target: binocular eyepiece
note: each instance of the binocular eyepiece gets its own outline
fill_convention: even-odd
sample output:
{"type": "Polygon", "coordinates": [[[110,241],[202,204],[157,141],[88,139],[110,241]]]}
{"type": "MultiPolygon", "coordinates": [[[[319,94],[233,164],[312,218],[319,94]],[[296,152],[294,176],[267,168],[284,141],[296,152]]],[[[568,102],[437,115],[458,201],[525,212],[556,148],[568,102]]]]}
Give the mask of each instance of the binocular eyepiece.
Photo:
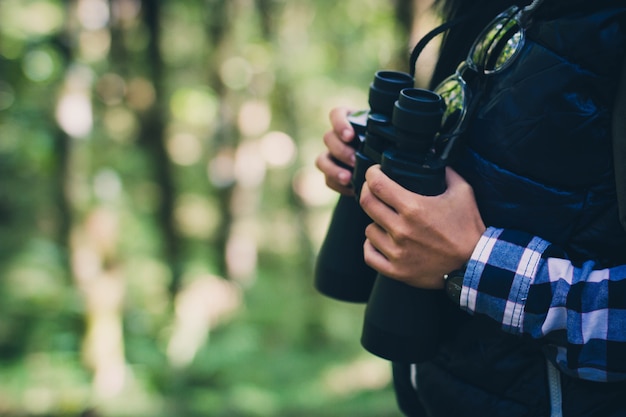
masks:
{"type": "Polygon", "coordinates": [[[324,295],[344,301],[367,302],[361,342],[366,349],[377,356],[397,362],[414,363],[429,359],[436,351],[441,337],[439,319],[445,298],[442,291],[417,289],[377,273],[363,262],[364,229],[372,222],[358,205],[358,194],[365,180],[365,172],[371,165],[378,164],[389,177],[410,191],[424,195],[434,196],[445,192],[445,164],[433,151],[434,146],[445,110],[443,99],[435,92],[413,87],[413,79],[409,74],[392,71],[378,71],[370,87],[369,96],[370,111],[359,111],[349,117],[358,137],[355,142],[356,160],[352,181],[357,198],[341,196],[337,204],[325,239],[318,256],[315,274],[315,287],[324,295]]]}

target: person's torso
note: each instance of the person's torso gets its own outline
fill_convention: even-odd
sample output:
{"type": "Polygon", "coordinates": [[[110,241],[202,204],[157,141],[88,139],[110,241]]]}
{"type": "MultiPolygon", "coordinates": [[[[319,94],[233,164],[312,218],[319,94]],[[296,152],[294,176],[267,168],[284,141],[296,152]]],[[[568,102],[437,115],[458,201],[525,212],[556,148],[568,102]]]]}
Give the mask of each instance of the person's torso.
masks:
{"type": "MultiPolygon", "coordinates": [[[[473,186],[481,214],[487,225],[529,232],[563,247],[575,263],[590,259],[603,267],[626,263],[626,233],[619,223],[612,158],[611,131],[612,107],[626,44],[626,4],[621,1],[584,14],[577,11],[558,18],[537,22],[529,28],[524,49],[507,70],[489,77],[488,87],[463,139],[463,148],[453,167],[473,186]]],[[[549,416],[548,390],[544,355],[534,342],[502,333],[497,324],[480,317],[467,318],[441,350],[436,359],[418,366],[418,379],[420,398],[433,417],[458,415],[469,416],[549,416]]],[[[562,377],[565,416],[626,415],[626,405],[622,405],[621,397],[626,390],[625,384],[602,384],[562,377]]],[[[590,10],[597,6],[588,1],[590,10]]]]}

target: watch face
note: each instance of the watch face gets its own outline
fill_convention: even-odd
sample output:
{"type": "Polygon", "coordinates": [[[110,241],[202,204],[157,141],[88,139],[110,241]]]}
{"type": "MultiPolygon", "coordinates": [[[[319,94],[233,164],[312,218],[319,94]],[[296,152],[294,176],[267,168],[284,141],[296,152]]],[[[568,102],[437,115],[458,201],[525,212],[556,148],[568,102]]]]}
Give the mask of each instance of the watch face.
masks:
{"type": "Polygon", "coordinates": [[[445,287],[448,297],[458,304],[460,303],[460,300],[464,275],[462,274],[457,274],[455,273],[450,275],[446,282],[446,287],[445,287]]]}
{"type": "Polygon", "coordinates": [[[461,292],[462,290],[462,286],[455,282],[452,282],[451,285],[451,290],[454,294],[455,295],[455,299],[460,299],[461,292]]]}

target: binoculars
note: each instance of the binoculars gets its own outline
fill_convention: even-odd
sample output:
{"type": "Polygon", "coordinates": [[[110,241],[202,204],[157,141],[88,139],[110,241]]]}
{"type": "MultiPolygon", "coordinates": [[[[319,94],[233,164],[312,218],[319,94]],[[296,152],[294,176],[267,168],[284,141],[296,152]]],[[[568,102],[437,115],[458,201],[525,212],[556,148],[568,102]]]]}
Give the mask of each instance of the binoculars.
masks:
{"type": "Polygon", "coordinates": [[[413,77],[408,74],[394,71],[378,71],[369,89],[369,110],[362,110],[351,114],[348,119],[355,131],[355,136],[351,144],[356,150],[357,159],[351,182],[358,198],[350,196],[340,196],[333,212],[327,234],[320,248],[316,262],[314,284],[319,292],[329,297],[348,302],[363,303],[368,301],[377,273],[365,264],[363,257],[364,230],[372,221],[363,211],[359,205],[358,194],[364,181],[367,168],[381,161],[382,153],[388,146],[384,139],[372,136],[367,130],[368,124],[373,124],[377,121],[391,121],[394,105],[401,90],[412,87],[414,83],[413,77]]]}
{"type": "Polygon", "coordinates": [[[355,139],[351,145],[356,148],[356,160],[351,181],[357,197],[341,196],[334,210],[327,233],[317,258],[314,281],[315,288],[324,295],[343,301],[367,303],[361,339],[362,346],[371,353],[394,362],[415,363],[427,360],[435,354],[442,337],[442,320],[446,316],[445,307],[447,302],[442,290],[426,290],[412,287],[378,273],[365,264],[363,257],[364,229],[372,222],[358,204],[358,196],[365,179],[365,171],[374,164],[380,164],[383,172],[407,190],[423,195],[434,196],[445,192],[445,163],[437,154],[432,152],[446,107],[442,98],[435,92],[414,87],[413,77],[405,73],[393,71],[377,71],[369,91],[370,111],[360,111],[350,116],[350,121],[355,130],[355,139]]]}

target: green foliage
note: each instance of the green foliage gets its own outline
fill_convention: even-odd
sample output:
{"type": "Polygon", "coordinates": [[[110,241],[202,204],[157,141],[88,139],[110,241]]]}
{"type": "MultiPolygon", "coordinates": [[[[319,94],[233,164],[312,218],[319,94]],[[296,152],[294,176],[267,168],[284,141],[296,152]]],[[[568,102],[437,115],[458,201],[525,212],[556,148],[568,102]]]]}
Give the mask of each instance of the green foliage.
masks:
{"type": "Polygon", "coordinates": [[[377,68],[404,69],[404,36],[395,21],[391,2],[367,1],[260,0],[112,1],[3,0],[0,4],[0,352],[0,416],[264,417],[397,416],[386,363],[363,352],[358,342],[363,308],[326,299],[312,289],[313,263],[335,200],[313,165],[327,127],[327,112],[334,106],[366,107],[368,86],[377,68]]]}

